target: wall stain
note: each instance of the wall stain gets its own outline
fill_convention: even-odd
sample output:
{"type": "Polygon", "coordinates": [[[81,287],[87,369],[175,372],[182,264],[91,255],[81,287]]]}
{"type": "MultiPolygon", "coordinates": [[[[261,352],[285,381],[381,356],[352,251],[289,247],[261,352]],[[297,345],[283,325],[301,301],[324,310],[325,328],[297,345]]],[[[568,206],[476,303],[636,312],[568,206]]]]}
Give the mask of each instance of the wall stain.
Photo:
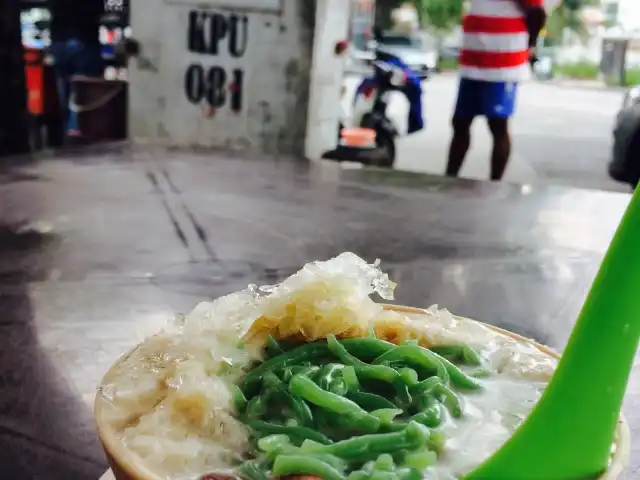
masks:
{"type": "Polygon", "coordinates": [[[237,148],[246,149],[253,147],[253,143],[249,138],[243,137],[239,137],[236,141],[237,148]]]}
{"type": "Polygon", "coordinates": [[[170,134],[166,128],[163,122],[162,121],[157,124],[157,134],[158,138],[170,138],[170,134]]]}
{"type": "Polygon", "coordinates": [[[294,87],[295,79],[300,73],[300,67],[297,59],[292,59],[287,62],[285,69],[285,90],[290,93],[291,93],[294,87]]]}
{"type": "Polygon", "coordinates": [[[157,66],[152,62],[150,58],[146,57],[141,54],[137,58],[138,69],[142,71],[148,71],[154,73],[158,73],[159,70],[157,66]]]}

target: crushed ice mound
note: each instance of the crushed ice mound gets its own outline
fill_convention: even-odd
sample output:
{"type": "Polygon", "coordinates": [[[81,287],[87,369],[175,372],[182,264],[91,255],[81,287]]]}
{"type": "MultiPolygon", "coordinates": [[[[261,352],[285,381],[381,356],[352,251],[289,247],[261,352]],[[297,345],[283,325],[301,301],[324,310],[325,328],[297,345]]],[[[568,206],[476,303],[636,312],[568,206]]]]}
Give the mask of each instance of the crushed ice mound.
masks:
{"type": "Polygon", "coordinates": [[[377,260],[372,264],[368,264],[365,260],[350,252],[346,252],[329,260],[322,262],[318,261],[306,264],[300,271],[294,274],[275,287],[261,287],[262,291],[282,294],[294,291],[310,285],[321,283],[327,284],[332,283],[339,283],[347,290],[352,290],[353,295],[362,298],[367,297],[374,293],[380,295],[383,299],[392,300],[396,284],[390,280],[387,274],[382,272],[379,266],[381,261],[377,260]]]}
{"type": "Polygon", "coordinates": [[[381,312],[383,307],[369,297],[376,292],[382,299],[392,300],[395,284],[380,270],[378,261],[371,265],[353,253],[344,253],[325,262],[315,262],[306,264],[300,271],[273,287],[263,287],[259,290],[267,295],[259,300],[262,313],[260,317],[254,322],[244,339],[249,342],[256,340],[260,343],[270,334],[279,339],[295,337],[310,341],[325,337],[332,333],[341,336],[356,336],[367,330],[372,320],[381,312]]]}
{"type": "Polygon", "coordinates": [[[261,317],[254,322],[246,338],[248,340],[265,338],[269,333],[278,338],[301,337],[306,340],[314,340],[325,337],[331,333],[344,336],[353,336],[365,331],[374,317],[381,312],[382,306],[374,302],[369,296],[375,293],[388,300],[392,299],[395,285],[379,268],[378,263],[369,264],[353,253],[344,253],[325,262],[316,262],[305,265],[300,271],[273,287],[264,287],[260,290],[268,294],[264,299],[261,317]]]}
{"type": "Polygon", "coordinates": [[[234,343],[242,336],[247,343],[260,343],[270,334],[279,339],[295,336],[305,340],[323,338],[332,333],[345,336],[353,336],[365,331],[374,317],[382,311],[382,306],[369,297],[375,293],[387,300],[393,299],[394,283],[380,270],[378,260],[371,265],[353,253],[347,252],[327,261],[308,263],[299,271],[277,285],[257,287],[252,284],[247,290],[230,294],[210,302],[202,302],[177,325],[184,332],[215,332],[218,337],[234,343]]]}

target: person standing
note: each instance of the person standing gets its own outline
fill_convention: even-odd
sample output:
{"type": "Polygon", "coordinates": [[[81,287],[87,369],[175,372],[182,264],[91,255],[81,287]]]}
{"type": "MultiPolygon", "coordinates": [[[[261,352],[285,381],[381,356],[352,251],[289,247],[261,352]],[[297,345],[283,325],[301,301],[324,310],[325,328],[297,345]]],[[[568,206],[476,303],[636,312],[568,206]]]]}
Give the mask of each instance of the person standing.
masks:
{"type": "Polygon", "coordinates": [[[54,60],[54,66],[57,78],[58,95],[63,112],[68,136],[75,136],[80,135],[77,114],[70,109],[69,104],[71,89],[71,78],[75,75],[79,75],[95,77],[103,77],[104,71],[99,33],[100,20],[104,12],[104,5],[103,0],[48,0],[51,17],[50,35],[51,39],[50,52],[54,60]]]}
{"type": "Polygon", "coordinates": [[[493,181],[502,179],[507,166],[511,150],[511,141],[509,133],[509,119],[514,113],[518,83],[530,76],[530,65],[535,55],[535,46],[540,32],[547,20],[543,0],[471,0],[469,13],[463,19],[463,43],[459,61],[460,83],[452,122],[453,136],[450,147],[446,175],[454,177],[458,175],[470,145],[471,138],[470,131],[473,120],[478,116],[486,117],[493,140],[490,177],[493,181]]]}

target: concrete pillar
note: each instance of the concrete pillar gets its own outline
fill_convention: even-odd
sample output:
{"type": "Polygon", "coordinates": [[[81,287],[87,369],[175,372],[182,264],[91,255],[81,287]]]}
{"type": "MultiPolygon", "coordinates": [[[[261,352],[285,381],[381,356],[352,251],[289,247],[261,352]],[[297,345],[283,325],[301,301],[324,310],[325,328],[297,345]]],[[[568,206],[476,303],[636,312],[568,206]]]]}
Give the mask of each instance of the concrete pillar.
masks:
{"type": "MultiPolygon", "coordinates": [[[[155,3],[151,13],[148,0],[133,0],[131,4],[132,36],[140,42],[141,55],[130,63],[129,123],[131,137],[135,140],[176,145],[193,145],[299,154],[304,154],[307,131],[310,90],[323,78],[325,101],[334,101],[337,109],[341,82],[333,68],[337,62],[328,56],[327,44],[316,49],[318,31],[322,42],[330,42],[323,32],[332,30],[331,38],[342,39],[346,37],[348,2],[336,0],[176,0],[155,3]],[[325,58],[325,62],[316,62],[316,51],[325,58]],[[326,3],[331,4],[337,11],[329,12],[326,3]],[[321,69],[325,74],[312,73],[313,68],[321,69]],[[336,94],[329,94],[331,83],[336,94]]],[[[313,102],[320,99],[316,92],[313,102]]]]}
{"type": "Polygon", "coordinates": [[[26,104],[26,96],[24,58],[22,47],[20,15],[20,1],[5,1],[0,3],[0,156],[24,153],[29,152],[28,127],[28,120],[26,104]]]}
{"type": "Polygon", "coordinates": [[[349,2],[342,0],[317,0],[316,17],[316,26],[313,45],[313,56],[311,69],[309,106],[305,152],[306,157],[312,159],[319,159],[324,152],[335,148],[338,136],[338,129],[339,119],[342,113],[341,108],[340,90],[344,73],[344,57],[337,57],[334,51],[336,43],[347,38],[349,25],[349,2]]]}

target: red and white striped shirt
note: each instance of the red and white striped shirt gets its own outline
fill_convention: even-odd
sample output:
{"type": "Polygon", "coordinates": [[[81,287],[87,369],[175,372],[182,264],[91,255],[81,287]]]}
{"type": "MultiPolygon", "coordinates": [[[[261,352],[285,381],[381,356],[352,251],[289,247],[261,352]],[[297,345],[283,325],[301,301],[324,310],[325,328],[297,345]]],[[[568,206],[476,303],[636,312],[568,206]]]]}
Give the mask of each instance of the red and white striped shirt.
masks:
{"type": "MultiPolygon", "coordinates": [[[[530,74],[529,57],[529,38],[524,16],[515,0],[471,0],[470,9],[463,19],[463,43],[459,60],[461,77],[487,81],[502,82],[516,82],[528,78],[530,74]]],[[[546,4],[545,0],[528,0],[532,6],[546,4]]]]}

